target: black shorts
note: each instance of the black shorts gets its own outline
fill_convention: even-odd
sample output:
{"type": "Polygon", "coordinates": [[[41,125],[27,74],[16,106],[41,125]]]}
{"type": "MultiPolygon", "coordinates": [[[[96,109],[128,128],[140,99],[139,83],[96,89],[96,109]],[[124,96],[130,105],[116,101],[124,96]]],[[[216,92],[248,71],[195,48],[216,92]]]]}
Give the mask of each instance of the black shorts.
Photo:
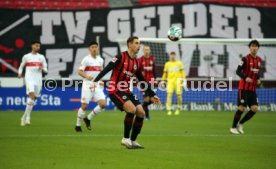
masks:
{"type": "Polygon", "coordinates": [[[238,95],[238,106],[242,105],[246,107],[247,106],[251,107],[253,105],[258,105],[258,100],[257,95],[255,91],[239,90],[238,95]]]}
{"type": "Polygon", "coordinates": [[[137,97],[138,96],[136,96],[132,93],[130,93],[120,91],[115,92],[117,93],[109,94],[109,96],[111,100],[116,106],[118,108],[122,111],[123,111],[123,106],[125,102],[129,100],[136,106],[140,104],[141,104],[137,97]]]}

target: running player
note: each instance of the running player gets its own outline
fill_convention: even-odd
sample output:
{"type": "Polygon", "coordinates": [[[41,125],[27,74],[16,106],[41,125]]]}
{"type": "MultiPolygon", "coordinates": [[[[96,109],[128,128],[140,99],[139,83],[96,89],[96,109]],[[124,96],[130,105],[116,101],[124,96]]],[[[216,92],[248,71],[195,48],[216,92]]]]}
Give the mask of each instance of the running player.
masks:
{"type": "Polygon", "coordinates": [[[81,124],[81,120],[83,119],[85,123],[88,130],[92,130],[91,125],[90,123],[92,118],[101,112],[105,107],[105,96],[103,90],[103,82],[101,81],[100,80],[96,88],[93,88],[92,84],[95,84],[91,81],[96,77],[103,68],[103,60],[98,54],[98,43],[96,42],[91,42],[89,45],[89,50],[90,54],[83,59],[80,66],[78,71],[79,75],[83,78],[82,90],[81,99],[81,106],[78,111],[77,118],[76,126],[75,129],[78,133],[82,131],[81,124]],[[97,102],[98,105],[85,117],[85,111],[87,110],[89,103],[92,99],[97,102]]]}
{"type": "Polygon", "coordinates": [[[24,67],[26,67],[25,76],[26,92],[28,96],[29,96],[27,100],[25,112],[21,118],[21,126],[30,125],[31,123],[31,112],[33,108],[36,98],[40,96],[40,94],[42,86],[42,71],[46,73],[47,73],[47,63],[45,57],[41,54],[38,53],[42,44],[38,41],[34,41],[33,43],[32,41],[31,47],[32,51],[29,53],[23,56],[18,72],[18,78],[21,78],[24,67]]]}
{"type": "MultiPolygon", "coordinates": [[[[127,42],[128,50],[123,52],[112,60],[104,69],[94,80],[96,82],[98,81],[106,74],[111,70],[113,70],[108,88],[109,97],[114,104],[122,111],[126,112],[124,123],[124,137],[120,143],[130,149],[144,148],[137,141],[137,137],[141,130],[142,129],[145,112],[141,104],[136,96],[130,91],[129,87],[130,79],[135,76],[140,81],[146,82],[140,70],[140,66],[136,57],[140,47],[140,43],[139,38],[135,36],[128,38],[127,42]],[[136,116],[134,120],[135,114],[136,116]]],[[[151,89],[152,88],[148,87],[145,92],[149,95],[152,102],[156,104],[160,104],[160,100],[151,89]]],[[[144,89],[145,85],[143,82],[140,86],[144,89]]]]}
{"type": "Polygon", "coordinates": [[[235,114],[233,121],[232,128],[230,128],[230,132],[233,134],[244,134],[243,125],[246,122],[254,116],[258,110],[258,100],[256,92],[256,87],[261,83],[260,79],[259,72],[261,66],[262,60],[257,54],[260,45],[258,41],[256,40],[252,40],[249,44],[250,53],[247,56],[243,57],[238,67],[236,72],[240,77],[241,79],[239,83],[238,100],[238,109],[235,114]],[[245,116],[241,119],[242,114],[246,109],[248,105],[250,109],[245,116]]]}

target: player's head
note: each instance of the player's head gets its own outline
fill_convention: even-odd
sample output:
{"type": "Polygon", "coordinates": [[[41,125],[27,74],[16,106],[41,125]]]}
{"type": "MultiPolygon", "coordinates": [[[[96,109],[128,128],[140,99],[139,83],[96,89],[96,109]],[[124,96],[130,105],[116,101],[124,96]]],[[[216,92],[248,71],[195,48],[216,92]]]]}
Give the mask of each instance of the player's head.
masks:
{"type": "Polygon", "coordinates": [[[143,53],[144,57],[149,57],[150,55],[151,50],[149,45],[144,45],[143,48],[143,53]]]}
{"type": "Polygon", "coordinates": [[[257,53],[260,46],[259,42],[256,40],[252,40],[251,42],[250,40],[249,46],[248,44],[250,51],[251,55],[255,56],[257,53]]]}
{"type": "Polygon", "coordinates": [[[33,41],[31,44],[32,52],[37,52],[35,53],[39,52],[41,45],[40,41],[33,41]]]}
{"type": "Polygon", "coordinates": [[[93,41],[89,43],[89,50],[91,55],[95,57],[98,53],[98,43],[94,41],[93,41]]]}
{"type": "Polygon", "coordinates": [[[170,61],[176,61],[176,53],[175,52],[171,52],[169,58],[170,61]]]}
{"type": "Polygon", "coordinates": [[[140,46],[140,41],[138,37],[136,36],[131,36],[133,37],[129,37],[127,40],[127,45],[129,50],[130,50],[135,54],[137,54],[139,52],[140,46]]]}

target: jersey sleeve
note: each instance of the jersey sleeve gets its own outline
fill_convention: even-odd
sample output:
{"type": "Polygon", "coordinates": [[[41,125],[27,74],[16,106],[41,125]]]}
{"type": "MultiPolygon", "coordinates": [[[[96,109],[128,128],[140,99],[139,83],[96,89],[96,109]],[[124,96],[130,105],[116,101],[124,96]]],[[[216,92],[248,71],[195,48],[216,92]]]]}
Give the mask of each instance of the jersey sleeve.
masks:
{"type": "Polygon", "coordinates": [[[27,62],[27,59],[25,54],[22,59],[22,61],[18,70],[18,74],[22,74],[24,67],[27,62]]]}
{"type": "MultiPolygon", "coordinates": [[[[151,89],[149,84],[148,83],[147,88],[144,83],[141,83],[141,86],[144,90],[146,87],[146,91],[145,92],[151,97],[155,96],[156,95],[154,91],[152,90],[151,89]]],[[[141,71],[139,69],[136,73],[136,75],[137,79],[141,82],[143,82],[147,83],[141,71]]]]}
{"type": "Polygon", "coordinates": [[[236,73],[240,78],[245,79],[246,78],[243,72],[244,67],[245,69],[246,63],[246,59],[247,58],[243,57],[239,64],[237,68],[236,73]]]}
{"type": "Polygon", "coordinates": [[[162,80],[165,80],[167,78],[168,64],[166,63],[164,67],[162,78],[162,80]]]}
{"type": "Polygon", "coordinates": [[[86,58],[84,58],[81,62],[79,69],[80,70],[84,71],[86,66],[86,58]]]}
{"type": "Polygon", "coordinates": [[[43,55],[42,64],[42,68],[43,72],[47,73],[48,72],[46,59],[43,55]]]}
{"type": "Polygon", "coordinates": [[[180,70],[181,78],[186,78],[186,75],[184,70],[184,66],[182,62],[180,62],[180,70]]]}
{"type": "Polygon", "coordinates": [[[94,82],[97,82],[98,81],[107,74],[110,70],[114,69],[115,66],[118,66],[121,61],[122,57],[123,56],[119,55],[117,56],[112,58],[112,59],[108,64],[98,75],[94,80],[94,82]]]}

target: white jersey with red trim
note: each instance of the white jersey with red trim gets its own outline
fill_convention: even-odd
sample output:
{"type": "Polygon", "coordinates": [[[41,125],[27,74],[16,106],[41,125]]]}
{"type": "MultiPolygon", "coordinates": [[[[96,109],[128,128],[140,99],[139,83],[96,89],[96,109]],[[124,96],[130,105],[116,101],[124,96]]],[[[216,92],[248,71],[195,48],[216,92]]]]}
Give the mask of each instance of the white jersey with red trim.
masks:
{"type": "Polygon", "coordinates": [[[25,55],[24,55],[18,71],[18,74],[22,74],[24,66],[26,67],[25,76],[25,81],[34,81],[40,83],[42,83],[42,71],[47,72],[47,64],[46,60],[44,56],[38,53],[37,54],[29,53],[25,55]]]}
{"type": "MultiPolygon", "coordinates": [[[[103,64],[104,62],[102,58],[98,55],[95,57],[97,58],[95,58],[90,55],[87,56],[83,58],[85,59],[83,59],[79,68],[79,69],[84,71],[87,76],[93,76],[91,77],[96,78],[98,74],[99,74],[102,69],[103,71],[103,64]]],[[[83,78],[83,82],[85,83],[88,82],[92,82],[88,80],[84,78],[83,78]]]]}

